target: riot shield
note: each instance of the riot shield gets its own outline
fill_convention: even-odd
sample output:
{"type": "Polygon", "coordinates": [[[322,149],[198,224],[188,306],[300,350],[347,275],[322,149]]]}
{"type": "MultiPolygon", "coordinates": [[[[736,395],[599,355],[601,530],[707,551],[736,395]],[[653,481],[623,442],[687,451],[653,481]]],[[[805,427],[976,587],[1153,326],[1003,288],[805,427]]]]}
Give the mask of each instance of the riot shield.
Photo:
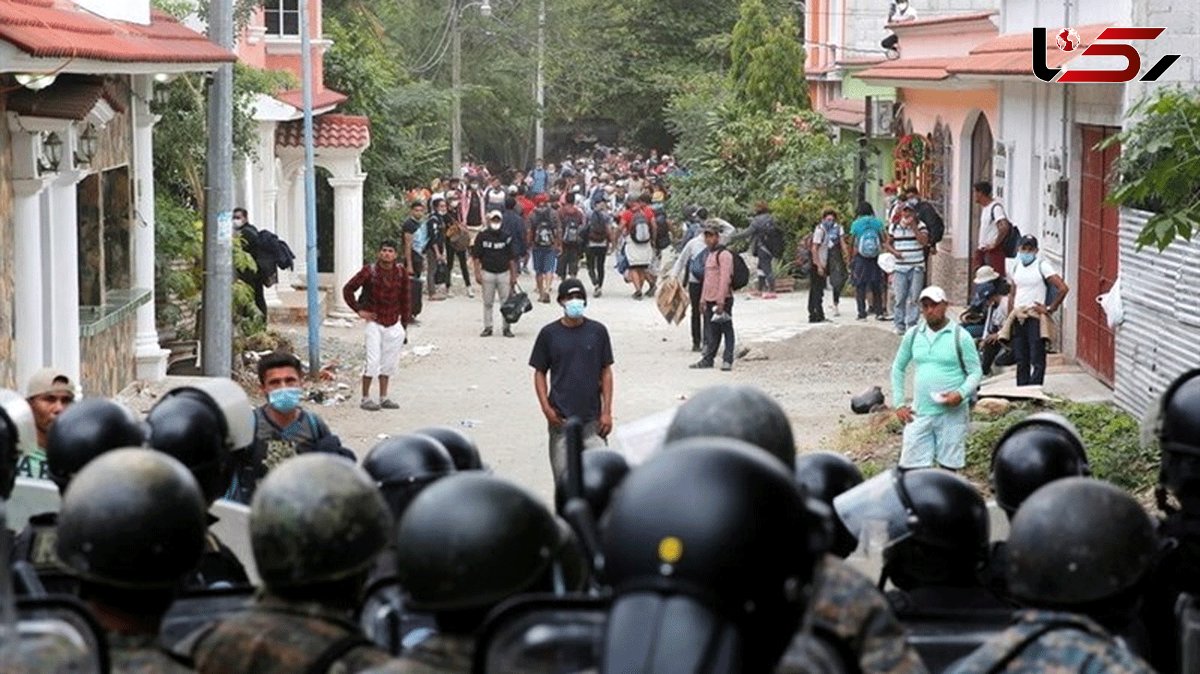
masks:
{"type": "Polygon", "coordinates": [[[916,651],[931,672],[945,671],[950,665],[968,655],[989,640],[1004,631],[1013,621],[1014,612],[1003,610],[982,611],[922,611],[907,615],[902,622],[908,633],[907,641],[916,651]]]}
{"type": "Polygon", "coordinates": [[[551,595],[524,595],[502,604],[492,612],[479,635],[475,655],[474,672],[492,674],[569,674],[599,671],[609,604],[607,599],[588,597],[558,597],[551,595]]]}
{"type": "Polygon", "coordinates": [[[174,601],[164,617],[159,632],[159,643],[162,648],[170,652],[185,656],[189,654],[188,638],[196,633],[202,628],[227,616],[245,609],[253,598],[254,588],[250,587],[211,589],[181,595],[174,601]]]}
{"type": "Polygon", "coordinates": [[[231,501],[220,499],[213,504],[210,511],[219,520],[209,528],[236,556],[243,566],[252,585],[262,585],[258,574],[250,541],[249,526],[249,518],[250,510],[248,506],[231,501]]]}
{"type": "MultiPolygon", "coordinates": [[[[0,671],[16,674],[103,674],[109,671],[107,643],[99,626],[83,604],[71,597],[18,598],[16,605],[15,638],[9,638],[11,634],[0,634],[0,671]]],[[[0,630],[8,633],[8,628],[0,626],[0,630]]]]}

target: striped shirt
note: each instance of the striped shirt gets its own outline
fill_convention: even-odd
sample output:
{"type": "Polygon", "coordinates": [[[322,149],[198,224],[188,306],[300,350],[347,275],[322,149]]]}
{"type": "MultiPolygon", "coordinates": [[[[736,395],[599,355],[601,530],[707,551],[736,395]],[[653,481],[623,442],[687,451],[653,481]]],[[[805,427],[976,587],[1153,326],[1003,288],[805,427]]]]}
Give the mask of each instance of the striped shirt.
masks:
{"type": "Polygon", "coordinates": [[[924,246],[917,240],[917,233],[927,229],[925,224],[918,220],[913,220],[916,224],[916,230],[905,226],[901,223],[890,225],[888,231],[892,246],[897,250],[896,268],[899,272],[917,268],[924,268],[925,257],[924,246]]]}

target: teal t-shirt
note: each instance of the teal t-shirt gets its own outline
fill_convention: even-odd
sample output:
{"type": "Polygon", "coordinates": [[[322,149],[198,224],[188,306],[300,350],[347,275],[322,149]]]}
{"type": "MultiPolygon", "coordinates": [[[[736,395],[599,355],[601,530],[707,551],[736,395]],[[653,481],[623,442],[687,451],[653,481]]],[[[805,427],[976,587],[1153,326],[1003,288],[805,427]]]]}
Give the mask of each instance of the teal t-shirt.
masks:
{"type": "Polygon", "coordinates": [[[18,459],[17,470],[17,476],[22,477],[37,479],[49,480],[48,466],[44,450],[39,448],[31,452],[22,453],[18,459]]]}
{"type": "Polygon", "coordinates": [[[930,416],[942,414],[949,410],[946,406],[934,401],[933,394],[956,391],[963,397],[962,405],[968,404],[970,395],[977,389],[982,378],[981,362],[972,337],[965,329],[961,329],[950,319],[942,329],[934,331],[923,320],[907,332],[901,343],[893,363],[892,376],[893,406],[898,407],[905,405],[905,374],[909,364],[915,362],[914,389],[911,406],[917,416],[930,416]],[[962,362],[958,356],[959,350],[955,346],[955,336],[961,348],[962,362]]]}

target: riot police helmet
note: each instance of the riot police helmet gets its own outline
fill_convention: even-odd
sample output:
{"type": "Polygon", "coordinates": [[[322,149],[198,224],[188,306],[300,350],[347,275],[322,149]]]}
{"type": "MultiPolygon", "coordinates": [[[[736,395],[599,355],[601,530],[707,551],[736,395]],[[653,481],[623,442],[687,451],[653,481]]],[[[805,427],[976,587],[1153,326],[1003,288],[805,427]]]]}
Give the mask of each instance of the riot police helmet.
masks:
{"type": "Polygon", "coordinates": [[[48,473],[61,492],[65,490],[73,477],[78,472],[89,462],[105,452],[120,447],[142,446],[145,438],[145,429],[128,408],[116,402],[100,398],[89,398],[75,403],[61,413],[49,432],[46,450],[48,473]]]}
{"type": "Polygon", "coordinates": [[[412,500],[423,489],[434,481],[456,471],[452,457],[442,444],[432,437],[422,434],[403,434],[384,439],[375,445],[363,459],[362,467],[376,483],[395,518],[399,518],[412,500]]]}
{"type": "Polygon", "coordinates": [[[790,470],[794,464],[795,444],[790,422],[782,407],[762,390],[750,385],[723,385],[708,388],[699,392],[679,407],[667,431],[664,443],[700,436],[711,436],[733,438],[758,446],[774,456],[790,470]]]}
{"type": "Polygon", "coordinates": [[[1175,379],[1164,393],[1160,403],[1160,412],[1157,416],[1157,437],[1162,451],[1188,454],[1200,456],[1200,367],[1184,373],[1175,379]]]}
{"type": "Polygon", "coordinates": [[[515,594],[552,590],[560,551],[565,539],[553,515],[536,497],[514,484],[470,470],[446,477],[427,487],[410,505],[396,528],[396,572],[414,610],[435,613],[483,612],[515,594]]]}
{"type": "MultiPolygon", "coordinates": [[[[817,451],[798,455],[795,461],[795,479],[805,490],[809,497],[819,500],[831,508],[835,497],[863,482],[863,475],[856,465],[844,455],[827,451],[817,451]]],[[[853,552],[857,546],[857,540],[846,528],[840,518],[832,517],[833,538],[830,552],[836,556],[844,558],[853,552]]]]}
{"type": "Polygon", "coordinates": [[[251,545],[259,574],[268,590],[300,588],[350,579],[368,569],[388,542],[392,519],[387,506],[369,475],[351,461],[336,455],[321,453],[307,453],[288,459],[272,470],[260,484],[253,498],[249,521],[251,545]]]}
{"type": "Polygon", "coordinates": [[[816,561],[823,555],[802,532],[808,524],[806,498],[787,470],[759,448],[734,438],[696,437],[670,444],[628,476],[610,506],[602,543],[607,578],[614,587],[615,599],[606,637],[605,671],[642,671],[638,663],[655,662],[655,671],[698,671],[715,660],[741,663],[746,671],[764,671],[780,656],[801,621],[816,561]],[[723,635],[720,653],[709,653],[715,634],[723,635]]]}
{"type": "MultiPolygon", "coordinates": [[[[583,498],[587,502],[594,517],[599,520],[607,510],[613,493],[629,473],[630,468],[624,456],[613,450],[602,448],[586,449],[581,455],[583,498]]],[[[559,513],[564,510],[568,493],[567,489],[557,489],[556,494],[557,504],[559,513]]]]}
{"type": "Polygon", "coordinates": [[[33,413],[26,399],[14,391],[0,388],[0,500],[8,500],[14,487],[18,460],[21,454],[33,454],[37,449],[37,437],[33,413]]]}
{"type": "Polygon", "coordinates": [[[1013,518],[1007,544],[1007,577],[1011,595],[1032,606],[1059,607],[1083,605],[1110,599],[1128,590],[1134,590],[1152,566],[1159,545],[1152,520],[1133,497],[1114,485],[1092,478],[1072,477],[1054,481],[1035,492],[1023,503],[1013,518]]]}
{"type": "Polygon", "coordinates": [[[446,426],[437,426],[417,430],[412,433],[431,437],[440,442],[449,453],[457,470],[485,470],[478,447],[471,437],[456,429],[446,426]]]}
{"type": "Polygon", "coordinates": [[[76,474],[65,493],[57,524],[57,555],[75,576],[100,585],[134,589],[169,589],[196,566],[202,553],[206,529],[206,507],[199,484],[184,465],[163,453],[142,448],[117,448],[93,459],[76,474]]]}
{"type": "Polygon", "coordinates": [[[1065,418],[1055,413],[1037,413],[1029,416],[1007,429],[995,445],[991,461],[991,482],[997,505],[1011,518],[1024,500],[1041,486],[1059,478],[1091,475],[1083,442],[1078,430],[1065,418]]]}
{"type": "Polygon", "coordinates": [[[170,395],[161,399],[146,416],[149,429],[148,445],[173,457],[189,468],[201,486],[206,500],[210,504],[223,495],[228,488],[231,477],[231,456],[222,437],[220,417],[209,405],[190,395],[170,395]]]}

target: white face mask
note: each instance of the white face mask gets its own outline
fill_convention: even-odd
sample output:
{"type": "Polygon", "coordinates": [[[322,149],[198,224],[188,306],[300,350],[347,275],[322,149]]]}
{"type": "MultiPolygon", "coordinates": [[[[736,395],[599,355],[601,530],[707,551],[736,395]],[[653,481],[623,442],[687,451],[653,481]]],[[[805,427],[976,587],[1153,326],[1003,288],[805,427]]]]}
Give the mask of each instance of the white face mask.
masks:
{"type": "Polygon", "coordinates": [[[492,231],[501,229],[501,221],[490,221],[488,226],[492,231]]]}

